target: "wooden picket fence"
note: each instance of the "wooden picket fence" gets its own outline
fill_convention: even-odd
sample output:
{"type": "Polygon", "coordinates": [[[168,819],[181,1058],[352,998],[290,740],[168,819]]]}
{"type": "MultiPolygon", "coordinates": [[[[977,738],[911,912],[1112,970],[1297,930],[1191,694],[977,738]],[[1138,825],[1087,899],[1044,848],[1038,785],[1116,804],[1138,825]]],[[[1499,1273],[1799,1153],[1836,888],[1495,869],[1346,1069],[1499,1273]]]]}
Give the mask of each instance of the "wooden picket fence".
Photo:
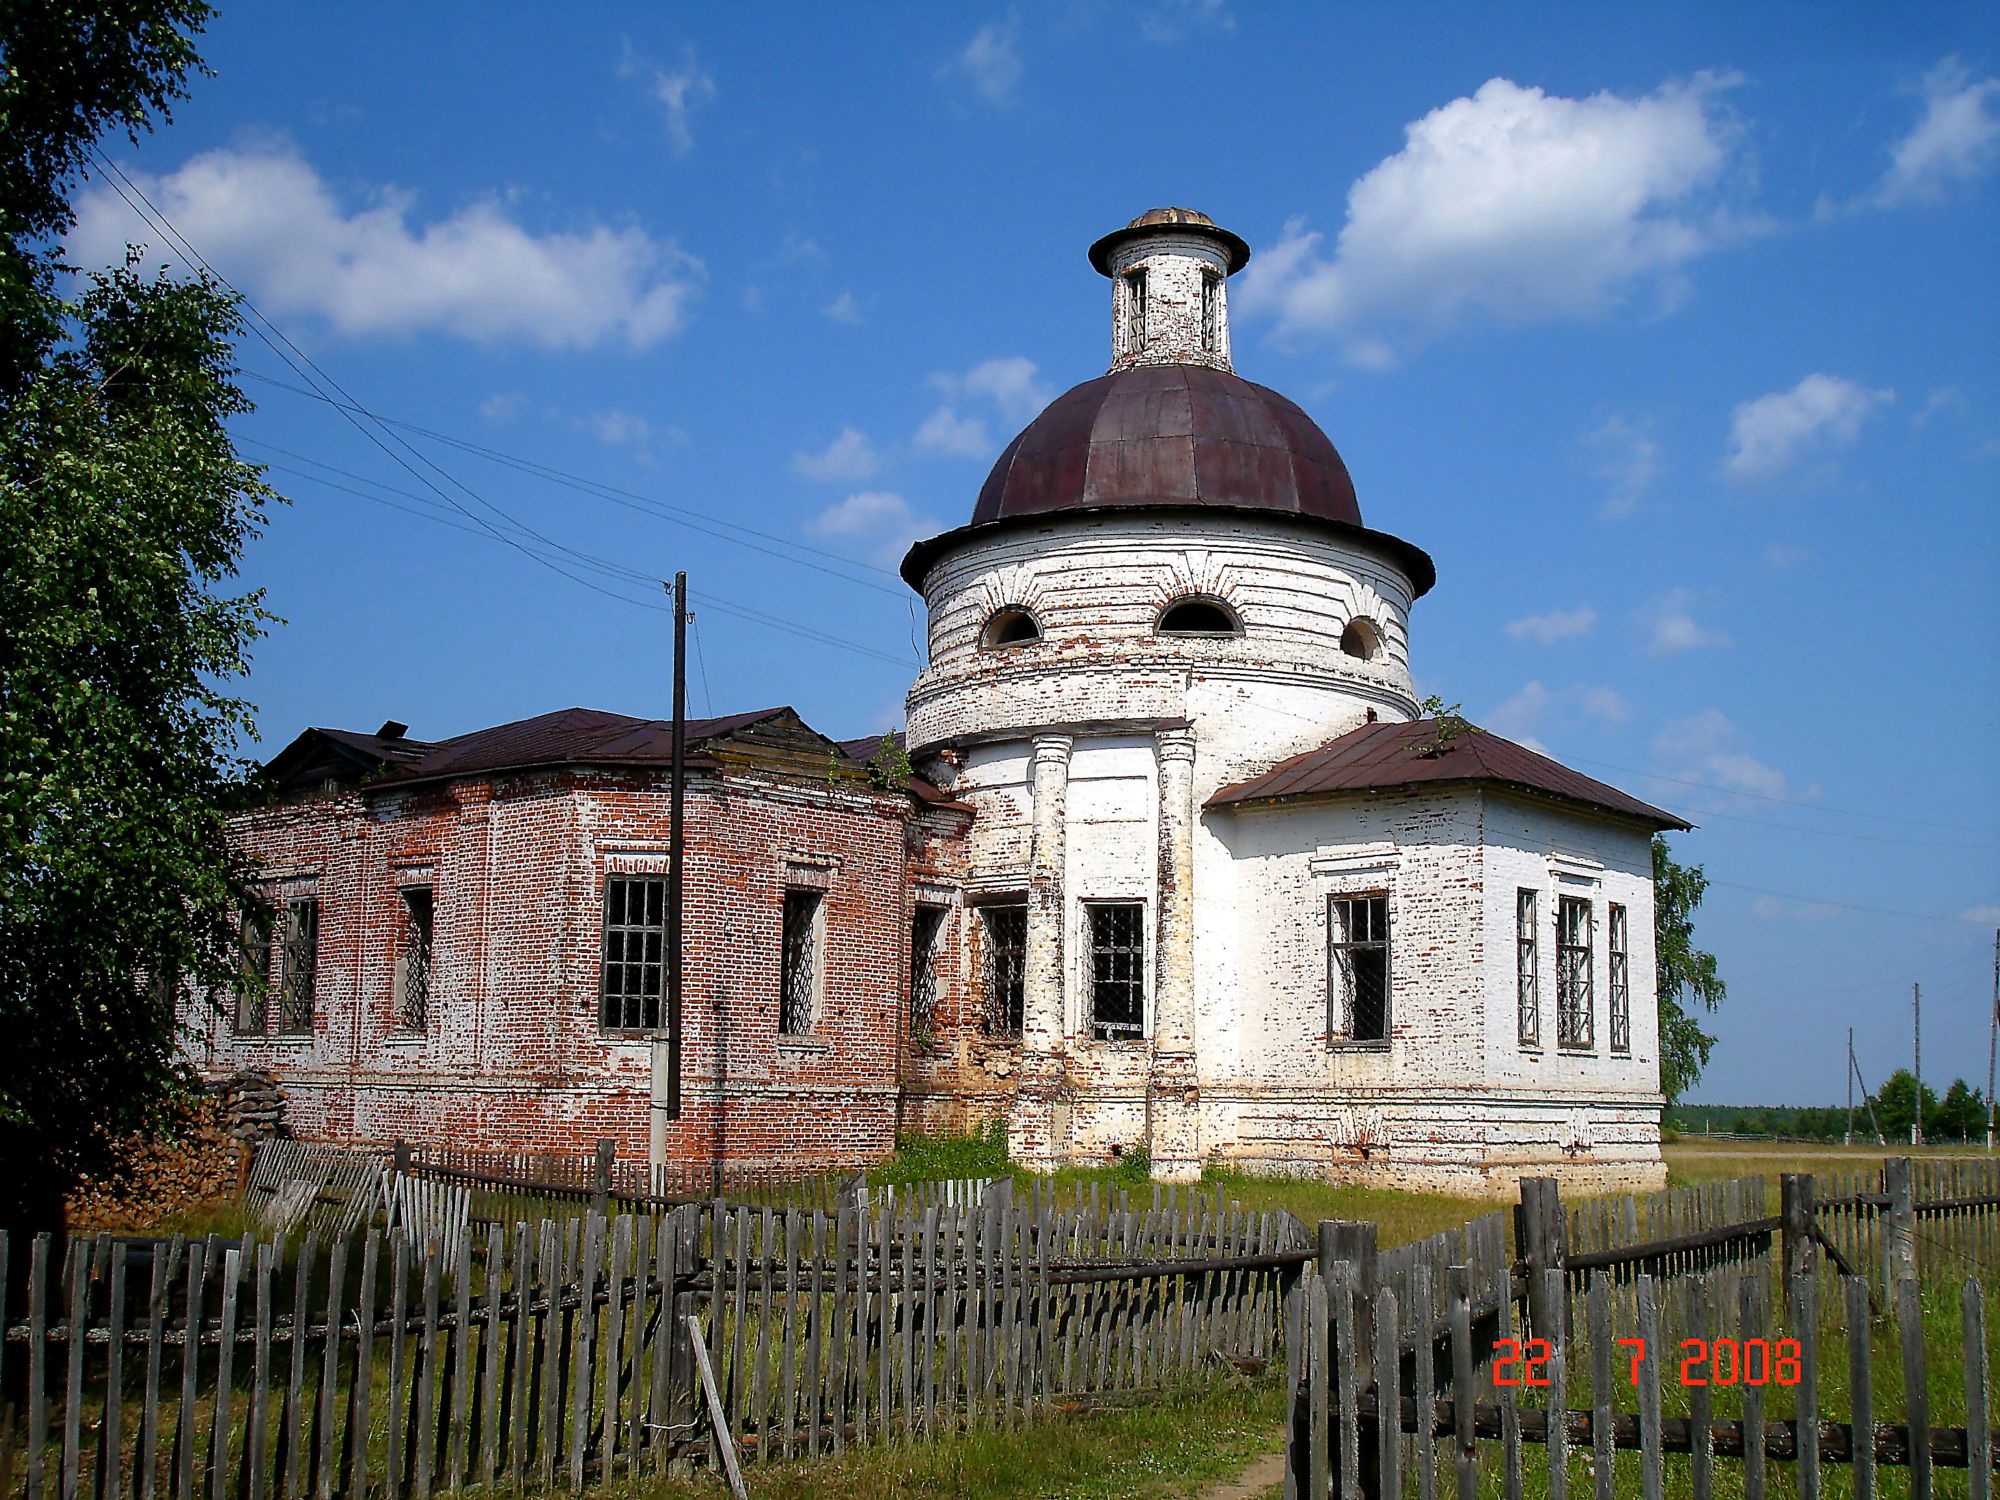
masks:
{"type": "MultiPolygon", "coordinates": [[[[919,1212],[774,1210],[727,1204],[686,1205],[660,1216],[587,1214],[467,1232],[446,1256],[437,1241],[375,1231],[328,1240],[77,1239],[60,1255],[45,1236],[29,1244],[26,1309],[0,1342],[0,1387],[26,1390],[19,1421],[0,1420],[0,1494],[106,1500],[296,1500],[368,1493],[422,1498],[472,1484],[548,1489],[729,1453],[762,1460],[969,1424],[1016,1422],[1049,1405],[1150,1389],[1224,1364],[1253,1372],[1273,1360],[1281,1339],[1281,1281],[1311,1256],[1298,1221],[1182,1192],[1166,1208],[1057,1211],[1052,1195],[985,1195],[979,1204],[925,1203],[919,1212]],[[695,1336],[712,1367],[717,1403],[697,1400],[695,1336]]],[[[13,1249],[0,1237],[0,1276],[13,1249]]]]}

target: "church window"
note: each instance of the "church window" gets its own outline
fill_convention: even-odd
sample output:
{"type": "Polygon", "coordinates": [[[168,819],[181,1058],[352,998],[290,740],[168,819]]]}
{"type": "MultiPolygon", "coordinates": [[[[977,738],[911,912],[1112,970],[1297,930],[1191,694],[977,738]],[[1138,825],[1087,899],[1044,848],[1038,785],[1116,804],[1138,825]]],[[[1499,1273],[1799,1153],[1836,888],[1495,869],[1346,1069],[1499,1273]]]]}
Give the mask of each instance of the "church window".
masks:
{"type": "Polygon", "coordinates": [[[600,1024],[605,1030],[646,1031],[659,1028],[665,969],[665,878],[613,874],[605,880],[604,940],[600,998],[600,1024]]]}
{"type": "Polygon", "coordinates": [[[1329,907],[1329,1038],[1358,1043],[1386,1043],[1389,1035],[1390,970],[1386,893],[1332,896],[1329,907]]]}
{"type": "Polygon", "coordinates": [[[820,930],[824,904],[824,891],[796,888],[785,891],[782,920],[779,1028],[780,1035],[808,1035],[816,1021],[820,963],[820,930]]]}
{"type": "Polygon", "coordinates": [[[1146,346],[1147,288],[1147,273],[1143,268],[1129,273],[1124,279],[1126,294],[1126,348],[1128,353],[1142,353],[1146,346]]]}
{"type": "Polygon", "coordinates": [[[947,913],[944,907],[918,906],[913,917],[911,946],[910,1029],[913,1037],[927,1039],[935,1034],[938,985],[936,969],[941,945],[940,941],[947,913]]]}
{"type": "Polygon", "coordinates": [[[265,902],[253,898],[244,904],[239,925],[239,965],[241,977],[234,994],[233,1029],[239,1035],[262,1035],[266,1032],[271,971],[271,943],[274,925],[274,912],[265,902]]]}
{"type": "Polygon", "coordinates": [[[401,892],[406,909],[406,926],[402,952],[397,960],[394,981],[396,1014],[399,1026],[406,1031],[422,1033],[428,1029],[432,963],[434,903],[430,887],[411,887],[401,892]]]}
{"type": "Polygon", "coordinates": [[[1346,655],[1364,661],[1374,661],[1381,651],[1381,636],[1373,622],[1363,617],[1356,617],[1348,622],[1341,636],[1340,649],[1346,655]]]}
{"type": "Polygon", "coordinates": [[[1564,1048],[1589,1049],[1594,1045],[1593,1019],[1592,930],[1591,902],[1583,898],[1565,896],[1560,898],[1557,919],[1557,972],[1558,1044],[1564,1048]]]}
{"type": "Polygon", "coordinates": [[[1624,905],[1614,903],[1609,905],[1609,1047],[1613,1053],[1629,1053],[1631,1048],[1630,1029],[1630,992],[1627,911],[1624,905]]]}
{"type": "Polygon", "coordinates": [[[319,923],[319,905],[316,897],[303,897],[289,901],[282,945],[282,964],[279,992],[278,1030],[282,1033],[310,1034],[313,1026],[319,923]]]}
{"type": "Polygon", "coordinates": [[[1517,892],[1517,981],[1518,1037],[1523,1048],[1540,1046],[1540,1026],[1537,891],[1522,887],[1517,892]]]}
{"type": "Polygon", "coordinates": [[[988,1029],[996,1034],[1017,1035],[1022,1031],[1025,993],[1026,904],[1017,902],[984,905],[979,909],[984,942],[984,969],[988,1029]]]}
{"type": "Polygon", "coordinates": [[[1096,902],[1088,904],[1091,1013],[1092,1035],[1099,1040],[1138,1040],[1144,1035],[1145,972],[1144,907],[1142,903],[1096,902]]]}
{"type": "Polygon", "coordinates": [[[1041,630],[1033,615],[1023,608],[1005,608],[995,613],[988,621],[982,632],[981,645],[990,648],[1018,645],[1041,640],[1041,630]]]}
{"type": "Polygon", "coordinates": [[[1232,611],[1219,600],[1204,596],[1195,596],[1179,600],[1169,605],[1159,618],[1157,629],[1160,635],[1193,636],[1232,636],[1240,633],[1241,627],[1232,611]]]}
{"type": "Polygon", "coordinates": [[[1219,339],[1221,278],[1211,271],[1203,271],[1201,283],[1201,327],[1203,352],[1213,353],[1218,349],[1219,339]]]}

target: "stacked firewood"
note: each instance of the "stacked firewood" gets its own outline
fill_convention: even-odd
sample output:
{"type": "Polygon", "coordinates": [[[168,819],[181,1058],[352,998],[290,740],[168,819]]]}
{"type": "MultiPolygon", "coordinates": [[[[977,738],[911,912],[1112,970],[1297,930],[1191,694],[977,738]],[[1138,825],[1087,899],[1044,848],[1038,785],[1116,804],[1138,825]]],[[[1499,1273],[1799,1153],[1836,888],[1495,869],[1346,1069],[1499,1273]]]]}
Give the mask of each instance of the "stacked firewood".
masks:
{"type": "Polygon", "coordinates": [[[118,1173],[83,1184],[70,1198],[67,1220],[72,1231],[134,1231],[158,1228],[209,1205],[232,1200],[240,1194],[248,1161],[257,1143],[281,1132],[284,1097],[270,1074],[243,1071],[213,1086],[207,1097],[192,1101],[178,1113],[169,1130],[156,1138],[134,1140],[118,1173]]]}

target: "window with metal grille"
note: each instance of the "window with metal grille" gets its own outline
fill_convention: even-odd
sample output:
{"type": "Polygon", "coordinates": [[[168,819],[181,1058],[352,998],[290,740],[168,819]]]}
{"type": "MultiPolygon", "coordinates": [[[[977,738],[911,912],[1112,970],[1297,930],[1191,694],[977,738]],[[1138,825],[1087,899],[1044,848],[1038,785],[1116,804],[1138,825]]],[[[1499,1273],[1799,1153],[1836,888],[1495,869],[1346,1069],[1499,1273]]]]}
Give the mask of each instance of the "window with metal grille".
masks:
{"type": "Polygon", "coordinates": [[[1534,889],[1522,888],[1517,890],[1517,988],[1518,1036],[1521,1046],[1540,1046],[1540,1018],[1538,964],[1538,894],[1534,889]]]}
{"type": "Polygon", "coordinates": [[[407,923],[403,951],[397,960],[396,981],[398,1022],[403,1030],[423,1033],[428,1027],[431,980],[434,901],[429,887],[412,887],[401,892],[407,911],[407,923]]]}
{"type": "Polygon", "coordinates": [[[1144,1035],[1145,970],[1144,907],[1142,903],[1093,903],[1087,908],[1089,919],[1092,1026],[1093,1036],[1100,1040],[1137,1039],[1144,1035]]]}
{"type": "Polygon", "coordinates": [[[914,913],[911,938],[910,1029],[913,1038],[928,1040],[935,1033],[938,989],[936,970],[942,931],[947,913],[945,908],[919,906],[914,913]]]}
{"type": "Polygon", "coordinates": [[[980,913],[984,939],[984,969],[988,1030],[1001,1035],[1019,1035],[1023,1025],[1025,988],[1026,908],[1025,903],[1004,903],[981,906],[980,913]]]}
{"type": "Polygon", "coordinates": [[[787,889],[783,908],[779,1030],[782,1035],[808,1035],[814,1027],[818,984],[819,954],[819,918],[823,902],[823,892],[811,889],[787,889]]]}
{"type": "Polygon", "coordinates": [[[659,877],[608,875],[605,881],[605,909],[600,1011],[600,1025],[607,1030],[655,1030],[659,1028],[664,987],[666,927],[665,906],[666,880],[659,877]]]}
{"type": "Polygon", "coordinates": [[[1560,898],[1557,919],[1558,1045],[1571,1048],[1593,1047],[1592,936],[1591,904],[1587,899],[1565,896],[1560,898]]]}
{"type": "Polygon", "coordinates": [[[283,1033],[309,1034],[313,1027],[319,917],[319,907],[316,897],[293,899],[288,904],[286,925],[282,945],[282,965],[279,992],[278,1030],[283,1033]]]}
{"type": "Polygon", "coordinates": [[[1623,905],[1614,903],[1609,905],[1609,1047],[1614,1053],[1630,1052],[1630,1003],[1627,911],[1623,905]]]}
{"type": "Polygon", "coordinates": [[[1220,278],[1211,271],[1202,274],[1201,293],[1202,347],[1205,352],[1213,352],[1218,348],[1219,328],[1220,278]]]}
{"type": "Polygon", "coordinates": [[[1330,1039],[1364,1043],[1387,1042],[1389,1035],[1390,986],[1389,943],[1386,894],[1331,896],[1329,908],[1329,952],[1330,961],[1328,1030],[1330,1039]]]}
{"type": "Polygon", "coordinates": [[[1143,351],[1146,343],[1147,289],[1147,272],[1141,268],[1130,273],[1125,277],[1127,334],[1127,352],[1136,354],[1143,351]]]}
{"type": "Polygon", "coordinates": [[[239,929],[239,954],[241,978],[234,992],[233,1029],[239,1035],[262,1035],[266,1033],[268,1020],[274,914],[270,906],[260,901],[249,901],[243,906],[239,929]]]}

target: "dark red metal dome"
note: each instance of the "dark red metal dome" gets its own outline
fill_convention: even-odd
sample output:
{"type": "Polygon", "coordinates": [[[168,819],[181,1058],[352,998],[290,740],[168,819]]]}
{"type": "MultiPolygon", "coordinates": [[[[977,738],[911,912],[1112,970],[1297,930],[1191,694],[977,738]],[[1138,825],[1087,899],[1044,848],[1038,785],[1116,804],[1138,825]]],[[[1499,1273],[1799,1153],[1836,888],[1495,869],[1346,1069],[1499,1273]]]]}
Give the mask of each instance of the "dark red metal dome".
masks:
{"type": "Polygon", "coordinates": [[[973,526],[1054,512],[1129,506],[1194,506],[1278,512],[1359,526],[1362,518],[1348,471],[1330,440],[1300,408],[1279,393],[1221,370],[1196,365],[1164,364],[1135,367],[1080,384],[1053,402],[1004,449],[981,491],[972,518],[973,526]]]}

